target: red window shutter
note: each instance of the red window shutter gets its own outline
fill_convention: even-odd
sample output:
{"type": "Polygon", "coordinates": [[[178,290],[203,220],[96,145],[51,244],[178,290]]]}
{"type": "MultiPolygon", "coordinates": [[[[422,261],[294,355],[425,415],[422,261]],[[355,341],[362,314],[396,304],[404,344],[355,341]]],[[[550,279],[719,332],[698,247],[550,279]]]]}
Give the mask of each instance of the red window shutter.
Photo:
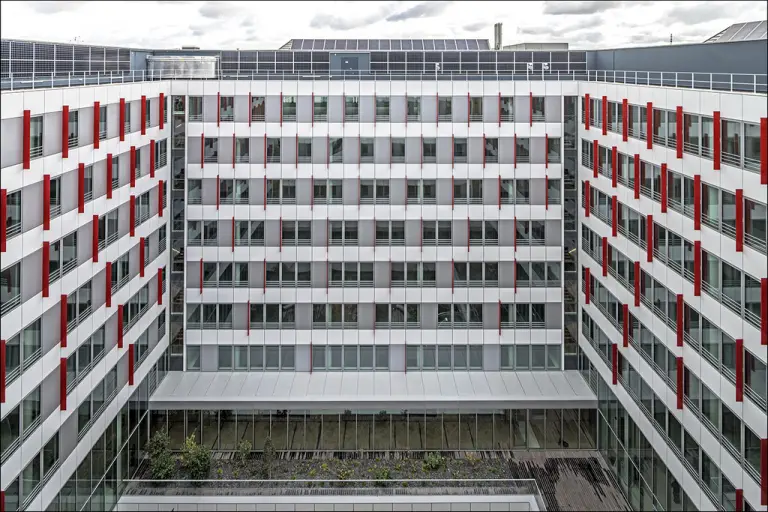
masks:
{"type": "Polygon", "coordinates": [[[142,94],[141,99],[141,112],[140,127],[140,131],[141,135],[146,135],[146,121],[145,123],[146,115],[147,103],[146,96],[142,94]]]}
{"type": "Polygon", "coordinates": [[[43,183],[43,227],[44,231],[50,230],[50,175],[47,174],[42,177],[44,178],[43,183]]]}
{"type": "Polygon", "coordinates": [[[150,178],[154,178],[155,174],[155,142],[154,140],[150,140],[149,150],[150,154],[149,156],[150,164],[150,178]]]}
{"type": "Polygon", "coordinates": [[[607,130],[608,118],[607,114],[608,110],[608,105],[607,96],[603,96],[602,99],[602,134],[607,136],[607,130]]]}
{"type": "Polygon", "coordinates": [[[585,131],[590,129],[590,95],[585,93],[584,102],[585,127],[585,131]]]}
{"type": "Polygon", "coordinates": [[[608,258],[609,260],[608,251],[608,237],[602,237],[602,275],[607,277],[608,271],[608,258]]]}
{"type": "Polygon", "coordinates": [[[99,134],[100,112],[100,102],[94,102],[93,123],[93,145],[94,149],[99,149],[99,134]]]}
{"type": "Polygon", "coordinates": [[[599,166],[599,145],[597,139],[593,141],[593,176],[596,180],[598,178],[599,166]]]}
{"type": "Polygon", "coordinates": [[[68,158],[68,132],[69,110],[69,105],[64,105],[62,109],[62,158],[68,158]]]}
{"type": "Polygon", "coordinates": [[[125,102],[125,98],[120,98],[119,107],[119,138],[120,142],[125,140],[125,110],[126,106],[125,102]]]}
{"type": "Polygon", "coordinates": [[[85,200],[84,196],[85,192],[84,187],[85,186],[84,179],[84,163],[79,163],[78,166],[78,213],[84,213],[84,206],[85,200]]]}
{"type": "Polygon", "coordinates": [[[124,308],[123,304],[119,304],[117,314],[117,345],[119,349],[123,348],[124,314],[124,308]]]}
{"type": "Polygon", "coordinates": [[[112,153],[108,153],[106,163],[106,195],[107,199],[112,199],[113,185],[112,183],[113,179],[113,157],[112,153]]]}
{"type": "Polygon", "coordinates": [[[736,339],[736,359],[735,363],[736,383],[736,402],[743,402],[744,376],[744,354],[743,339],[736,339]]]}
{"type": "Polygon", "coordinates": [[[761,505],[764,506],[768,505],[768,439],[761,439],[761,454],[760,458],[761,472],[761,505]]]}
{"type": "Polygon", "coordinates": [[[112,291],[111,279],[112,269],[112,263],[108,261],[105,266],[105,295],[106,299],[105,301],[107,309],[111,307],[112,291]]]}
{"type": "Polygon", "coordinates": [[[721,170],[721,125],[720,112],[716,110],[713,114],[713,166],[713,170],[721,170]]]}
{"type": "Polygon", "coordinates": [[[625,97],[622,101],[622,141],[628,141],[628,118],[629,112],[628,101],[625,97]]]}
{"type": "Polygon", "coordinates": [[[617,236],[618,212],[618,204],[617,197],[615,194],[612,198],[612,236],[615,237],[617,236]]]}
{"type": "Polygon", "coordinates": [[[133,387],[134,383],[134,369],[135,363],[134,344],[132,343],[128,345],[128,385],[133,387]]]}
{"type": "Polygon", "coordinates": [[[684,124],[683,107],[679,105],[676,110],[676,158],[681,159],[683,158],[683,122],[684,124]]]}
{"type": "Polygon", "coordinates": [[[61,348],[67,348],[67,300],[68,298],[66,294],[62,294],[60,297],[60,344],[61,348]]]}
{"type": "Polygon", "coordinates": [[[736,252],[743,252],[744,230],[744,208],[743,189],[736,189],[735,194],[735,203],[736,225],[735,229],[736,243],[736,252]]]}
{"type": "Polygon", "coordinates": [[[647,107],[646,130],[646,135],[647,149],[652,149],[653,145],[653,106],[652,102],[647,102],[647,107]]]}
{"type": "Polygon", "coordinates": [[[616,385],[618,381],[618,345],[612,342],[611,347],[612,371],[612,384],[616,385]]]}
{"type": "Polygon", "coordinates": [[[164,93],[160,92],[162,93],[159,93],[159,129],[163,130],[164,126],[165,108],[164,93]]]}
{"type": "Polygon", "coordinates": [[[50,261],[50,242],[44,240],[42,248],[42,266],[41,270],[42,282],[42,297],[45,298],[49,297],[50,261]]]}
{"type": "Polygon", "coordinates": [[[585,282],[585,303],[590,305],[591,285],[591,270],[587,267],[585,270],[585,274],[584,278],[585,282]]]}
{"type": "Polygon", "coordinates": [[[131,237],[135,236],[135,223],[136,219],[135,212],[135,196],[131,194],[129,204],[129,234],[131,237]]]}
{"type": "Polygon", "coordinates": [[[22,147],[23,154],[23,169],[30,169],[31,151],[31,114],[30,110],[23,110],[23,149],[22,147]]]}
{"type": "Polygon", "coordinates": [[[735,492],[736,492],[735,497],[735,508],[736,512],[743,512],[744,503],[743,498],[743,489],[736,489],[735,492]]]}
{"type": "Polygon", "coordinates": [[[584,203],[585,212],[584,214],[585,218],[590,216],[590,200],[591,196],[590,183],[588,180],[584,182],[584,196],[585,194],[584,203]]]}
{"type": "Polygon", "coordinates": [[[60,361],[60,407],[61,411],[67,411],[67,358],[61,356],[60,361]]]}
{"type": "Polygon", "coordinates": [[[634,198],[639,200],[640,196],[640,154],[634,154],[634,198]]]}
{"type": "Polygon", "coordinates": [[[622,331],[623,337],[623,347],[628,347],[629,327],[629,317],[628,304],[622,304],[623,327],[622,331]]]}
{"type": "Polygon", "coordinates": [[[666,214],[667,210],[667,164],[662,162],[661,167],[660,182],[661,188],[660,192],[661,198],[661,212],[666,214]]]}
{"type": "Polygon", "coordinates": [[[99,215],[93,215],[92,218],[92,260],[94,263],[98,262],[99,253],[99,249],[98,245],[99,239],[98,237],[99,233],[98,225],[99,223],[99,215]]]}

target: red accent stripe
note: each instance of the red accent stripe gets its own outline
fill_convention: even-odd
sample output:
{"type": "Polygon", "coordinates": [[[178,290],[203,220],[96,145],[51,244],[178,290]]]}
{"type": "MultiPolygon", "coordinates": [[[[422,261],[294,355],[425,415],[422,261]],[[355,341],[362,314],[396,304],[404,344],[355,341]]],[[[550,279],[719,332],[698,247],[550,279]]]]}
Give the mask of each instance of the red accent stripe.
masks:
{"type": "Polygon", "coordinates": [[[761,278],[761,345],[768,345],[768,278],[761,278]]]}
{"type": "Polygon", "coordinates": [[[617,236],[618,212],[618,202],[617,197],[615,194],[612,198],[612,236],[615,237],[617,236]]]}
{"type": "Polygon", "coordinates": [[[5,403],[6,397],[6,342],[4,339],[0,341],[0,403],[5,403]]]}
{"type": "Polygon", "coordinates": [[[602,99],[602,134],[607,136],[607,130],[608,118],[607,114],[608,110],[608,103],[607,96],[603,96],[602,99]]]}
{"type": "Polygon", "coordinates": [[[584,203],[585,211],[584,216],[589,218],[590,214],[590,200],[591,194],[590,187],[590,183],[587,179],[583,184],[584,190],[585,199],[584,203]]]}
{"type": "Polygon", "coordinates": [[[763,117],[760,121],[760,173],[761,179],[760,183],[764,185],[768,185],[768,118],[763,117]]]}
{"type": "Polygon", "coordinates": [[[662,162],[661,167],[660,181],[661,187],[661,212],[666,214],[667,210],[668,197],[667,190],[667,164],[662,162]]]}
{"type": "Polygon", "coordinates": [[[676,396],[677,400],[676,407],[678,410],[682,410],[683,406],[683,382],[684,370],[683,357],[676,357],[676,381],[677,385],[676,396]]]}
{"type": "Polygon", "coordinates": [[[159,217],[163,217],[163,207],[164,185],[164,180],[159,180],[158,185],[158,215],[159,217]]]}
{"type": "Polygon", "coordinates": [[[736,383],[736,402],[743,402],[744,374],[744,354],[743,339],[736,339],[736,359],[735,363],[736,383]]]}
{"type": "Polygon", "coordinates": [[[713,139],[714,137],[713,146],[713,170],[721,170],[721,125],[720,112],[716,110],[713,114],[713,139]]]}
{"type": "Polygon", "coordinates": [[[683,158],[683,122],[684,124],[683,107],[681,106],[677,106],[676,113],[676,158],[681,159],[683,158]]]}
{"type": "Polygon", "coordinates": [[[694,241],[694,296],[701,296],[701,255],[701,241],[694,241]]]}
{"type": "Polygon", "coordinates": [[[585,274],[584,278],[585,282],[585,303],[590,305],[591,283],[591,270],[587,267],[585,270],[585,274]]]}
{"type": "Polygon", "coordinates": [[[7,193],[6,189],[0,189],[0,252],[6,252],[7,230],[6,220],[7,218],[7,193]]]}
{"type": "Polygon", "coordinates": [[[743,494],[743,489],[736,489],[735,502],[735,508],[736,512],[743,512],[744,503],[743,494]]]}
{"type": "Polygon", "coordinates": [[[155,178],[155,164],[156,166],[155,157],[155,140],[150,140],[150,144],[149,151],[150,153],[149,157],[150,161],[150,178],[155,178]]]}
{"type": "Polygon", "coordinates": [[[42,282],[42,297],[45,298],[49,297],[50,261],[50,242],[44,240],[42,248],[42,266],[41,270],[42,282]]]}
{"type": "Polygon", "coordinates": [[[602,276],[607,276],[608,270],[608,241],[607,237],[602,237],[602,276]]]}
{"type": "Polygon", "coordinates": [[[164,93],[160,92],[162,93],[159,93],[159,129],[163,130],[164,126],[165,109],[164,107],[165,103],[164,98],[164,93]]]}
{"type": "Polygon", "coordinates": [[[618,166],[618,151],[616,146],[613,146],[612,149],[612,188],[617,188],[618,166]]]}
{"type": "Polygon", "coordinates": [[[135,236],[135,222],[136,218],[135,213],[135,196],[131,194],[129,204],[129,234],[131,237],[135,236]]]}
{"type": "Polygon", "coordinates": [[[647,250],[647,262],[653,262],[653,252],[654,234],[653,215],[648,215],[646,218],[647,225],[646,228],[646,232],[647,244],[646,242],[647,250]]]}
{"type": "Polygon", "coordinates": [[[693,198],[694,206],[694,230],[701,230],[701,176],[698,174],[694,176],[694,200],[693,198]]]}
{"type": "Polygon", "coordinates": [[[144,271],[146,263],[145,258],[145,237],[140,237],[139,242],[139,276],[144,278],[144,271]]]}
{"type": "Polygon", "coordinates": [[[67,358],[61,356],[60,361],[60,411],[67,411],[67,358]]]}
{"type": "Polygon", "coordinates": [[[112,153],[108,153],[106,163],[106,195],[107,199],[111,199],[113,190],[112,186],[113,176],[113,157],[112,153]]]}
{"type": "Polygon", "coordinates": [[[93,108],[94,109],[93,118],[93,145],[94,149],[99,149],[99,134],[100,112],[100,102],[96,101],[93,108]]]}
{"type": "Polygon", "coordinates": [[[134,383],[134,364],[135,366],[134,344],[129,344],[128,349],[128,385],[133,387],[134,383]]]}
{"type": "Polygon", "coordinates": [[[618,381],[618,345],[612,342],[611,347],[612,371],[612,384],[616,385],[618,381]]]}
{"type": "Polygon", "coordinates": [[[598,141],[596,138],[593,142],[593,176],[596,180],[598,178],[599,168],[599,146],[598,141]]]}
{"type": "Polygon", "coordinates": [[[676,301],[677,330],[676,328],[677,345],[679,347],[683,347],[684,320],[684,302],[682,294],[677,294],[676,301]]]}
{"type": "Polygon", "coordinates": [[[623,328],[622,332],[623,336],[623,346],[624,348],[628,347],[629,327],[629,317],[628,304],[623,304],[622,306],[623,324],[623,328]]]}
{"type": "Polygon", "coordinates": [[[124,305],[119,303],[117,314],[117,345],[119,349],[123,348],[123,342],[124,320],[124,305]]]}
{"type": "Polygon", "coordinates": [[[736,189],[735,194],[735,205],[736,225],[735,229],[736,243],[736,252],[743,252],[744,230],[744,208],[743,189],[736,189]]]}
{"type": "Polygon", "coordinates": [[[141,135],[146,135],[146,108],[147,110],[146,96],[142,94],[141,99],[141,112],[140,127],[140,131],[141,135]]]}
{"type": "Polygon", "coordinates": [[[622,140],[626,142],[628,139],[628,116],[629,110],[628,101],[625,97],[622,101],[622,140]]]}
{"type": "Polygon", "coordinates": [[[585,129],[588,130],[590,129],[590,96],[589,94],[585,94],[584,99],[585,129]]]}
{"type": "Polygon", "coordinates": [[[92,262],[97,263],[99,258],[98,237],[99,232],[98,228],[99,220],[99,215],[93,215],[92,218],[92,262]]]}
{"type": "Polygon", "coordinates": [[[23,169],[30,169],[31,151],[31,114],[30,110],[24,110],[23,115],[23,149],[22,147],[23,155],[23,169]]]}
{"type": "Polygon", "coordinates": [[[125,102],[125,98],[120,98],[119,105],[119,140],[124,142],[125,136],[125,109],[126,105],[125,102]]]}
{"type": "Polygon", "coordinates": [[[50,175],[47,174],[43,176],[43,228],[45,231],[50,230],[50,175]]]}
{"type": "Polygon", "coordinates": [[[112,273],[112,262],[107,261],[105,267],[105,277],[106,275],[105,283],[105,287],[106,307],[111,307],[112,291],[111,277],[112,273]]]}
{"type": "Polygon", "coordinates": [[[134,189],[136,182],[135,174],[136,164],[136,147],[131,145],[130,150],[130,167],[129,171],[130,177],[130,187],[134,189]]]}
{"type": "Polygon", "coordinates": [[[64,105],[62,109],[62,158],[68,158],[68,132],[69,110],[69,105],[64,105]]]}
{"type": "Polygon", "coordinates": [[[163,292],[162,288],[163,276],[163,270],[162,268],[158,268],[157,277],[157,287],[158,305],[162,305],[163,303],[163,292]]]}
{"type": "Polygon", "coordinates": [[[636,261],[634,264],[634,306],[639,308],[640,304],[641,278],[640,262],[636,261]]]}
{"type": "Polygon", "coordinates": [[[84,163],[79,163],[78,166],[78,213],[84,213],[84,206],[85,200],[84,196],[85,192],[84,187],[85,186],[84,179],[84,163]]]}
{"type": "Polygon", "coordinates": [[[646,137],[647,149],[652,149],[653,145],[653,106],[652,102],[647,102],[646,137]]]}
{"type": "Polygon", "coordinates": [[[60,297],[60,348],[67,348],[67,295],[63,293],[60,297]]]}
{"type": "Polygon", "coordinates": [[[639,200],[640,196],[640,154],[634,154],[633,162],[634,166],[634,198],[639,200]]]}
{"type": "Polygon", "coordinates": [[[761,506],[765,506],[768,505],[768,439],[761,439],[761,455],[760,459],[761,469],[761,506]]]}

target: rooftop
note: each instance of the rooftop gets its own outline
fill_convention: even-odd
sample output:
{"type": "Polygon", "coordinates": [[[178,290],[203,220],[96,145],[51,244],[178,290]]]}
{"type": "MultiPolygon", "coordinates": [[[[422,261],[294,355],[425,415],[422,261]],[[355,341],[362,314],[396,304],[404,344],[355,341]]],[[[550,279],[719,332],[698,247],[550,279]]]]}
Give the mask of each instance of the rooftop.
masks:
{"type": "Polygon", "coordinates": [[[704,41],[704,43],[716,43],[765,39],[768,38],[768,21],[752,21],[752,22],[738,23],[730,26],[715,35],[704,41]]]}

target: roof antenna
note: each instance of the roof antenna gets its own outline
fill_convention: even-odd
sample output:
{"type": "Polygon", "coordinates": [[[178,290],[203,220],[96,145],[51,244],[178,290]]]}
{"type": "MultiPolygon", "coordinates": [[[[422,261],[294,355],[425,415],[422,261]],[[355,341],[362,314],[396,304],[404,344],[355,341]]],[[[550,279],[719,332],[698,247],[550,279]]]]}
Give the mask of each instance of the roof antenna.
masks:
{"type": "Polygon", "coordinates": [[[672,44],[673,40],[673,36],[674,35],[670,34],[669,43],[672,44]]]}

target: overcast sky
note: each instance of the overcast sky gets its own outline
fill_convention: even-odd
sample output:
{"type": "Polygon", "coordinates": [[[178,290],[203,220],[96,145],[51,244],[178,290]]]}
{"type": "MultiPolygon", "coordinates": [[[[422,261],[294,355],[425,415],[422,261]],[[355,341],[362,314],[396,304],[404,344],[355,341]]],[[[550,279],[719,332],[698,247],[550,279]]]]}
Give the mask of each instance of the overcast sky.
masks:
{"type": "Polygon", "coordinates": [[[587,1],[583,2],[535,1],[466,2],[460,1],[400,2],[302,2],[144,1],[138,2],[100,1],[0,1],[2,38],[11,38],[65,42],[78,38],[82,43],[153,48],[176,48],[186,44],[215,49],[276,49],[290,39],[397,39],[420,38],[481,38],[493,40],[493,23],[503,22],[503,44],[523,42],[569,42],[572,48],[614,47],[667,44],[671,33],[675,42],[700,42],[733,23],[768,19],[768,4],[764,1],[721,2],[711,1],[587,1]]]}

